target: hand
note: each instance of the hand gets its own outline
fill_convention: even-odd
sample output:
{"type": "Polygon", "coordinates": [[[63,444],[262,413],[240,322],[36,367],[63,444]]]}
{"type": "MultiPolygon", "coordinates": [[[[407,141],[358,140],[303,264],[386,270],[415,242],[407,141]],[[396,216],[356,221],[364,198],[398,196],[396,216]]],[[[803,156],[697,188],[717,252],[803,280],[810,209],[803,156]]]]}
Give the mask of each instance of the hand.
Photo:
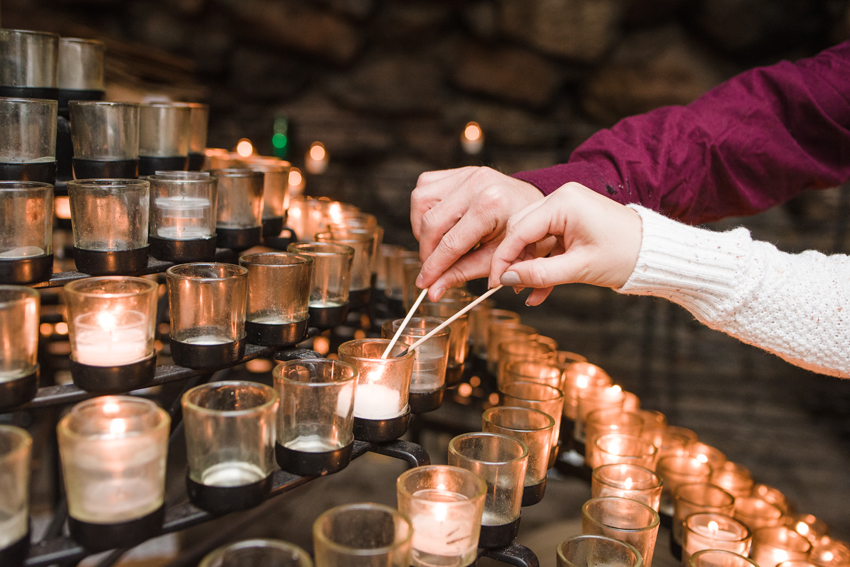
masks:
{"type": "Polygon", "coordinates": [[[488,276],[492,254],[503,237],[507,222],[513,213],[536,201],[542,200],[543,194],[533,186],[485,167],[466,167],[457,169],[421,173],[411,197],[411,223],[414,234],[420,244],[420,256],[424,264],[415,285],[420,288],[431,287],[429,297],[436,302],[445,289],[469,280],[488,276]],[[481,244],[475,251],[470,252],[477,244],[481,244]]]}
{"type": "Polygon", "coordinates": [[[565,283],[583,283],[614,288],[622,287],[630,277],[636,265],[642,241],[642,222],[637,212],[613,201],[577,183],[568,183],[538,203],[534,203],[510,219],[504,238],[493,255],[490,273],[490,286],[498,284],[536,288],[526,301],[527,305],[538,305],[547,297],[554,285],[565,283]],[[539,257],[538,243],[554,237],[556,241],[548,258],[539,257]]]}

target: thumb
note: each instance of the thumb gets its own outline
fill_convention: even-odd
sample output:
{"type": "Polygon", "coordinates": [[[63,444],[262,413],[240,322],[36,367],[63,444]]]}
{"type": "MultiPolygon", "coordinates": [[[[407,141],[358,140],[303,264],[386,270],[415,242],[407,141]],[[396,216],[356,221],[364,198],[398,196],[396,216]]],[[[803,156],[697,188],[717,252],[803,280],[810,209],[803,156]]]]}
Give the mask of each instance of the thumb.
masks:
{"type": "Polygon", "coordinates": [[[536,288],[549,288],[560,284],[578,281],[577,267],[571,258],[569,253],[563,253],[555,256],[521,261],[510,266],[500,277],[500,283],[507,286],[520,286],[536,288]]]}

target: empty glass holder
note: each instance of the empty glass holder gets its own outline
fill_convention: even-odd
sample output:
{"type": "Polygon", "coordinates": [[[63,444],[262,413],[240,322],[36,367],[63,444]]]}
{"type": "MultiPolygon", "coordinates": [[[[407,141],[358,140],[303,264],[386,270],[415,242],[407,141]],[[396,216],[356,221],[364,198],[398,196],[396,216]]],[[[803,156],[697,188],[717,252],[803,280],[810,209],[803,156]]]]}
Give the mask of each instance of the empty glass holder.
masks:
{"type": "Polygon", "coordinates": [[[241,250],[260,244],[262,236],[262,213],[263,207],[264,173],[247,169],[232,168],[212,170],[210,173],[218,178],[218,191],[216,221],[216,229],[219,247],[241,250]]]}
{"type": "Polygon", "coordinates": [[[59,34],[26,30],[0,29],[0,97],[51,99],[56,100],[58,96],[58,68],[59,34]]]}
{"type": "Polygon", "coordinates": [[[251,539],[228,544],[217,549],[205,556],[197,567],[313,567],[313,563],[309,555],[304,549],[287,542],[269,539],[251,539]]]}
{"type": "Polygon", "coordinates": [[[139,121],[140,107],[139,103],[123,102],[73,101],[69,102],[71,136],[73,145],[73,175],[75,179],[130,179],[138,177],[139,169],[139,121]]]}
{"type": "Polygon", "coordinates": [[[139,176],[153,175],[158,171],[186,170],[188,165],[191,111],[190,107],[177,103],[158,103],[141,104],[140,109],[139,136],[139,176]]]}
{"type": "Polygon", "coordinates": [[[39,367],[37,356],[38,352],[40,301],[38,292],[28,287],[0,285],[0,336],[5,338],[0,344],[0,411],[20,405],[30,400],[36,395],[38,387],[39,367]]]}
{"type": "Polygon", "coordinates": [[[558,545],[556,555],[556,561],[557,567],[598,567],[604,565],[616,565],[622,567],[642,567],[643,563],[641,555],[634,546],[618,539],[597,535],[578,535],[569,538],[558,545]]]}
{"type": "Polygon", "coordinates": [[[331,328],[344,322],[349,311],[349,283],[354,250],[348,246],[332,243],[311,242],[313,243],[293,243],[287,248],[288,252],[310,256],[313,260],[313,271],[310,284],[309,307],[310,324],[321,329],[331,328]]]}
{"type": "Polygon", "coordinates": [[[0,491],[0,563],[5,567],[22,567],[28,554],[30,537],[29,520],[29,507],[30,473],[32,446],[32,439],[29,433],[22,428],[9,425],[0,425],[0,468],[3,472],[3,487],[0,491]]]}
{"type": "Polygon", "coordinates": [[[658,514],[654,509],[638,501],[617,497],[598,497],[587,501],[582,507],[582,533],[586,535],[600,535],[621,540],[633,545],[640,553],[645,567],[651,567],[652,559],[654,551],[660,522],[658,514]]]}
{"type": "Polygon", "coordinates": [[[313,525],[313,539],[317,567],[410,567],[411,561],[413,530],[410,519],[402,512],[384,505],[372,503],[358,503],[339,506],[326,511],[317,518],[313,525]]]}
{"type": "MultiPolygon", "coordinates": [[[[35,99],[0,98],[0,131],[4,132],[0,139],[0,181],[35,181],[44,183],[55,184],[57,171],[56,158],[56,148],[58,109],[57,100],[35,99]]],[[[7,30],[0,29],[0,46],[2,46],[2,36],[7,30]]]]}
{"type": "Polygon", "coordinates": [[[371,295],[371,279],[375,237],[374,232],[352,229],[335,228],[330,231],[318,233],[314,237],[315,241],[340,244],[351,247],[354,252],[352,259],[351,273],[349,287],[349,302],[352,309],[360,309],[368,305],[371,295]]]}
{"type": "Polygon", "coordinates": [[[48,280],[52,273],[53,264],[52,233],[54,193],[53,186],[46,183],[18,181],[0,181],[0,252],[0,284],[30,284],[48,280]]]}
{"type": "Polygon", "coordinates": [[[216,232],[217,178],[208,174],[197,173],[191,176],[181,176],[165,173],[148,176],[151,193],[151,212],[149,242],[152,256],[159,259],[178,263],[187,262],[194,262],[214,259],[217,242],[216,232]]]}

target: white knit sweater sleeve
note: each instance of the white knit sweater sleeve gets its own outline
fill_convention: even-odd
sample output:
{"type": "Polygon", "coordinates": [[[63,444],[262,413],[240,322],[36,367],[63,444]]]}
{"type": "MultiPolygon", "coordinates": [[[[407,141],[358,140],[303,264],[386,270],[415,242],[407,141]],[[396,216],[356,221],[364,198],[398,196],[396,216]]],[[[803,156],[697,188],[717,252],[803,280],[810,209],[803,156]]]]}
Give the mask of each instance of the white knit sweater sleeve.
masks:
{"type": "Polygon", "coordinates": [[[684,307],[703,323],[775,354],[791,363],[816,372],[850,378],[850,257],[843,255],[827,256],[811,250],[798,254],[785,254],[766,242],[753,241],[747,229],[740,228],[721,233],[684,225],[637,205],[628,205],[641,215],[643,226],[642,244],[635,270],[619,293],[664,297],[684,307]]]}

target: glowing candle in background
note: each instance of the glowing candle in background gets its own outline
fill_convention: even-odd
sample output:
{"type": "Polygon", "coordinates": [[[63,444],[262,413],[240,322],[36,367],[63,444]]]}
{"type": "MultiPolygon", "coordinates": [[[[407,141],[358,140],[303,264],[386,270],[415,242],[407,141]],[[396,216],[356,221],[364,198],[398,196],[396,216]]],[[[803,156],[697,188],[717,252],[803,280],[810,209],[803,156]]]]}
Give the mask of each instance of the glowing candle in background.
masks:
{"type": "Polygon", "coordinates": [[[482,152],[484,144],[484,135],[480,125],[476,122],[472,121],[467,123],[462,132],[460,137],[461,141],[461,145],[464,152],[469,155],[477,155],[482,152]]]}
{"type": "Polygon", "coordinates": [[[327,152],[323,143],[315,140],[311,145],[305,156],[305,167],[308,172],[312,174],[321,174],[325,172],[328,166],[329,160],[328,152],[327,152]]]}

